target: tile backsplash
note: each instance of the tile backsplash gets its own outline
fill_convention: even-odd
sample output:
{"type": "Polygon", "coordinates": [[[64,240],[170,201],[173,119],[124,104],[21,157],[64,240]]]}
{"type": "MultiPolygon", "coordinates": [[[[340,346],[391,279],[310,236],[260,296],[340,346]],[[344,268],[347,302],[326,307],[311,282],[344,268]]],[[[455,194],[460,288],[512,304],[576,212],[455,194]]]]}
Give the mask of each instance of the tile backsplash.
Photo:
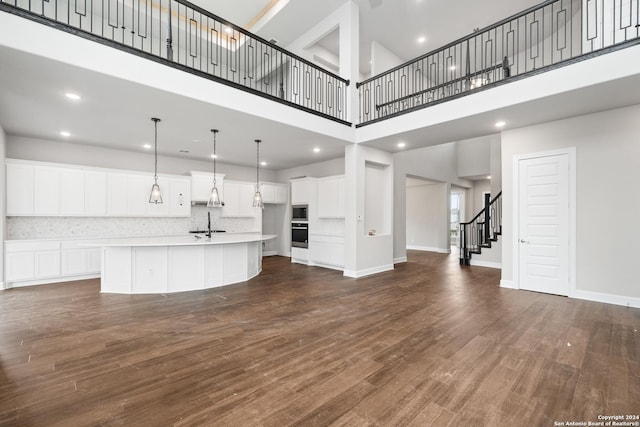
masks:
{"type": "Polygon", "coordinates": [[[141,218],[119,217],[6,217],[7,240],[62,238],[89,237],[151,236],[156,235],[172,235],[185,234],[192,230],[198,229],[202,230],[207,228],[207,212],[211,211],[211,223],[212,229],[224,230],[228,232],[260,232],[262,227],[260,214],[255,218],[233,218],[221,217],[221,209],[210,209],[205,206],[192,206],[190,218],[141,218]]]}

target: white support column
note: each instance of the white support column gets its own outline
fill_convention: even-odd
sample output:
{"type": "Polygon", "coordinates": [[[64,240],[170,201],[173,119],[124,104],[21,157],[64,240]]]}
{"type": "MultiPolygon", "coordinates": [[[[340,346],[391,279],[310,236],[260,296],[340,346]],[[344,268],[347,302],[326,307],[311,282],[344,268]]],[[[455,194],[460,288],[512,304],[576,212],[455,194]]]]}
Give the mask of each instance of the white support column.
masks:
{"type": "Polygon", "coordinates": [[[346,196],[345,211],[345,263],[344,276],[360,277],[393,269],[393,157],[391,153],[360,145],[354,144],[345,148],[345,191],[346,196]]]}

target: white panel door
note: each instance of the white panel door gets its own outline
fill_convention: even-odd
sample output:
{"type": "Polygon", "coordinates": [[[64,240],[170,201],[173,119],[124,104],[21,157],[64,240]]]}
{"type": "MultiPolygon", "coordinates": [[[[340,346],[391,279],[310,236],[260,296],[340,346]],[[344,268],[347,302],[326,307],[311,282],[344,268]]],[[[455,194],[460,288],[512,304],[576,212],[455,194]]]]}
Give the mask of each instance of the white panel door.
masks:
{"type": "Polygon", "coordinates": [[[519,160],[518,206],[519,212],[519,234],[518,238],[519,254],[519,287],[523,289],[559,295],[569,295],[570,286],[569,278],[569,157],[566,153],[557,155],[519,160]]]}

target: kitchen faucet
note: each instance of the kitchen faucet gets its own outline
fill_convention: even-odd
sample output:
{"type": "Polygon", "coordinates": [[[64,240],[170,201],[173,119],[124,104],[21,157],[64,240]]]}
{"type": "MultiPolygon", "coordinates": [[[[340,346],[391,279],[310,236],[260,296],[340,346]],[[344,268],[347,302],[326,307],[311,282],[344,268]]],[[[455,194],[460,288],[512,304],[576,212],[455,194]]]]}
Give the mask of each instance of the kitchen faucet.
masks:
{"type": "Polygon", "coordinates": [[[211,226],[211,220],[210,211],[207,212],[208,216],[208,229],[207,234],[206,234],[208,238],[211,238],[212,233],[211,226]]]}

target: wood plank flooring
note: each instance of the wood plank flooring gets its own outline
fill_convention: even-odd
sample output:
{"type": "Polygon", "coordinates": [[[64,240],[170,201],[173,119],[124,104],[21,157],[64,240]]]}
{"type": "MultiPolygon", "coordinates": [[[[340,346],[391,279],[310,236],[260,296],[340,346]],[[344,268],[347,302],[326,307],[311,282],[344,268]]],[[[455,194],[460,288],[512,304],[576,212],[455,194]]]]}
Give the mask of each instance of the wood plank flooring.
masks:
{"type": "Polygon", "coordinates": [[[248,282],[210,290],[176,294],[131,296],[100,294],[98,280],[15,289],[0,292],[0,425],[23,426],[188,426],[199,425],[226,426],[553,426],[555,421],[598,421],[597,415],[640,414],[640,310],[498,287],[499,270],[458,266],[457,256],[409,251],[409,263],[398,265],[394,271],[356,280],[345,278],[339,272],[291,264],[288,258],[266,257],[262,275],[248,282]]]}

